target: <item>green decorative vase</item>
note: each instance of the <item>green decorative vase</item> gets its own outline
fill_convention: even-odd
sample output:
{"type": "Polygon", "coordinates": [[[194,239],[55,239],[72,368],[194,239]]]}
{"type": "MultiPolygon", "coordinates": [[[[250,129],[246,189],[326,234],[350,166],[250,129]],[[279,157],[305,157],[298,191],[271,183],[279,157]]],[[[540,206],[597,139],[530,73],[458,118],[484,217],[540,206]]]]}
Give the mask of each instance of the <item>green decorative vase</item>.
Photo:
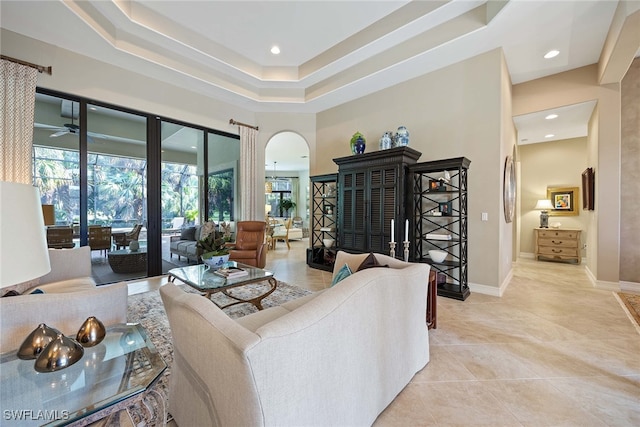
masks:
{"type": "Polygon", "coordinates": [[[350,146],[352,154],[356,154],[357,152],[356,147],[359,138],[361,139],[363,144],[366,143],[366,139],[364,137],[360,132],[356,132],[352,137],[350,141],[350,146]]]}

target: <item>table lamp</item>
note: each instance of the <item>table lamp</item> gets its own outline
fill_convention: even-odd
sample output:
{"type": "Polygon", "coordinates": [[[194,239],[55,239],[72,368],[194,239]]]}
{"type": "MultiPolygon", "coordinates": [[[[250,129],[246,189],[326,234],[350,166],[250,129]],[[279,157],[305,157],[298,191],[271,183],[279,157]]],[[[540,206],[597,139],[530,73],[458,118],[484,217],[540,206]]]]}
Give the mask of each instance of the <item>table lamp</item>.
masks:
{"type": "Polygon", "coordinates": [[[46,275],[50,270],[49,257],[39,191],[36,187],[28,184],[0,181],[0,288],[16,285],[46,275]]]}
{"type": "Polygon", "coordinates": [[[553,205],[549,199],[542,199],[538,200],[534,209],[541,210],[540,219],[540,228],[548,228],[548,211],[553,209],[553,205]]]}

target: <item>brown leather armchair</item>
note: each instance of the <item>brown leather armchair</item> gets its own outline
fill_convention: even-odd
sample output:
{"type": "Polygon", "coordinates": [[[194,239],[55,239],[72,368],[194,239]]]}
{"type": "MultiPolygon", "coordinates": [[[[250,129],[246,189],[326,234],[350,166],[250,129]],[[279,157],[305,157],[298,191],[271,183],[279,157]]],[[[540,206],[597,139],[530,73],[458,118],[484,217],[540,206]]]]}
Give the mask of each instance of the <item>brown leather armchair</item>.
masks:
{"type": "Polygon", "coordinates": [[[236,236],[236,241],[233,248],[230,252],[230,256],[229,260],[238,262],[260,268],[264,268],[266,264],[266,256],[267,252],[265,239],[266,225],[266,221],[240,221],[237,223],[236,236]]]}

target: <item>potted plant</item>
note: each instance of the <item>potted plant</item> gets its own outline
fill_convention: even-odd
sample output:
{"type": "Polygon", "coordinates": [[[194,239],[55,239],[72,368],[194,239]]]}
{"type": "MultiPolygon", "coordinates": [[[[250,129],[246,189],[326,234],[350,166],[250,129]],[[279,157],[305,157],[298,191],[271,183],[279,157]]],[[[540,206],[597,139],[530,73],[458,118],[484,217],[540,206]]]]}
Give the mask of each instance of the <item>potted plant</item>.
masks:
{"type": "Polygon", "coordinates": [[[215,231],[204,238],[197,241],[197,247],[202,250],[201,260],[210,267],[217,269],[229,260],[229,253],[231,248],[227,245],[223,235],[215,231]]]}
{"type": "Polygon", "coordinates": [[[184,217],[188,224],[194,224],[196,219],[198,215],[198,210],[196,209],[193,209],[185,211],[184,217]]]}
{"type": "Polygon", "coordinates": [[[289,211],[290,209],[294,209],[296,207],[296,203],[292,201],[293,200],[286,198],[288,199],[284,199],[280,202],[280,206],[285,212],[285,217],[289,217],[289,211]]]}

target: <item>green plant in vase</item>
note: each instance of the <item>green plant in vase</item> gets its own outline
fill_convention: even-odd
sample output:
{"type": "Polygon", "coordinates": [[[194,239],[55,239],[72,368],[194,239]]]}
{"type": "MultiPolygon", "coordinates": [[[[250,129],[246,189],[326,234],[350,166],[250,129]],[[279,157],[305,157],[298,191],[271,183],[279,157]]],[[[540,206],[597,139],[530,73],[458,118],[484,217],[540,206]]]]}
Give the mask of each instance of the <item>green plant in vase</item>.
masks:
{"type": "Polygon", "coordinates": [[[188,223],[193,224],[195,221],[199,213],[197,209],[190,209],[192,210],[187,210],[184,215],[185,219],[188,223]]]}
{"type": "Polygon", "coordinates": [[[280,207],[284,210],[285,214],[285,216],[289,217],[289,210],[293,209],[296,207],[296,203],[294,202],[290,199],[283,199],[280,203],[280,207]]]}
{"type": "Polygon", "coordinates": [[[230,251],[230,247],[226,245],[226,241],[223,235],[219,232],[215,232],[204,238],[197,241],[197,247],[203,250],[202,257],[204,259],[210,258],[214,256],[219,256],[228,255],[230,251]]]}

